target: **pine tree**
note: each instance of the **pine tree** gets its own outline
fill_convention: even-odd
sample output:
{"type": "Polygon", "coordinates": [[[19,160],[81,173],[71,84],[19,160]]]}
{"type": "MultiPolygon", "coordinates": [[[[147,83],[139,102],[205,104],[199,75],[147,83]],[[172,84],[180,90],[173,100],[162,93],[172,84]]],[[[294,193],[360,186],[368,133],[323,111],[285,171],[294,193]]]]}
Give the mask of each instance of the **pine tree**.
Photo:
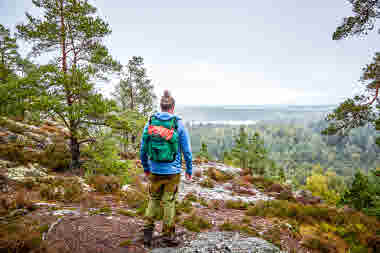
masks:
{"type": "Polygon", "coordinates": [[[231,152],[233,156],[237,158],[240,162],[240,167],[243,168],[247,168],[248,164],[248,160],[249,156],[248,151],[249,146],[248,139],[248,135],[244,127],[242,125],[239,130],[239,132],[237,136],[235,136],[234,142],[235,142],[234,146],[231,152]]]}
{"type": "MultiPolygon", "coordinates": [[[[124,68],[124,70],[122,73],[122,78],[119,83],[116,87],[113,95],[123,111],[138,112],[144,117],[146,117],[151,114],[154,109],[154,105],[156,98],[151,81],[147,76],[146,70],[143,62],[143,58],[139,56],[133,56],[132,58],[124,68]]],[[[122,133],[124,140],[130,140],[131,144],[135,145],[138,133],[134,132],[126,132],[122,133]]],[[[124,145],[124,151],[126,151],[126,145],[124,145]]]]}
{"type": "Polygon", "coordinates": [[[254,170],[256,170],[256,173],[260,174],[264,174],[267,164],[268,160],[267,156],[268,152],[264,146],[264,142],[260,137],[259,133],[256,132],[249,138],[248,143],[248,158],[249,156],[248,164],[248,168],[254,170]]]}
{"type": "Polygon", "coordinates": [[[0,84],[7,82],[11,74],[14,78],[15,72],[17,69],[17,64],[20,58],[18,51],[18,47],[16,42],[16,38],[13,38],[10,33],[10,30],[6,28],[0,24],[0,84]]]}
{"type": "Polygon", "coordinates": [[[30,88],[38,91],[38,96],[33,96],[29,110],[41,112],[41,117],[50,116],[60,119],[70,131],[70,148],[72,156],[71,168],[78,168],[80,164],[80,144],[91,141],[89,129],[90,125],[110,125],[111,118],[107,116],[111,112],[116,110],[115,102],[103,98],[101,94],[96,93],[94,81],[101,79],[106,79],[106,74],[120,69],[120,65],[110,56],[107,49],[102,43],[102,39],[111,33],[109,25],[96,15],[96,8],[84,0],[32,0],[33,4],[44,12],[41,17],[34,17],[26,12],[27,22],[17,26],[18,36],[33,45],[31,54],[35,56],[55,52],[57,56],[48,65],[42,66],[38,69],[38,77],[30,88]]]}
{"type": "Polygon", "coordinates": [[[124,71],[122,73],[122,78],[117,86],[116,85],[115,91],[113,94],[117,100],[123,110],[127,110],[136,111],[140,113],[145,117],[149,115],[154,109],[154,103],[156,99],[156,96],[154,92],[152,82],[147,76],[146,70],[143,62],[143,58],[139,56],[133,56],[129,63],[124,67],[124,71]]]}
{"type": "Polygon", "coordinates": [[[195,156],[198,158],[204,158],[208,160],[211,160],[211,157],[208,151],[208,147],[207,143],[206,143],[202,141],[201,146],[200,152],[195,156]]]}
{"type": "MultiPolygon", "coordinates": [[[[325,119],[331,123],[328,127],[321,132],[324,134],[330,135],[339,134],[343,136],[348,134],[351,129],[360,127],[368,124],[378,130],[380,130],[380,99],[379,95],[380,85],[380,53],[376,53],[373,62],[365,67],[361,79],[366,91],[361,94],[347,100],[342,103],[330,114],[325,119]]],[[[356,36],[365,35],[370,31],[374,29],[376,21],[380,16],[380,2],[371,0],[349,0],[354,15],[344,18],[342,24],[338,26],[333,35],[333,40],[338,40],[346,38],[350,36],[356,36]]],[[[380,146],[380,136],[375,142],[380,146]]]]}

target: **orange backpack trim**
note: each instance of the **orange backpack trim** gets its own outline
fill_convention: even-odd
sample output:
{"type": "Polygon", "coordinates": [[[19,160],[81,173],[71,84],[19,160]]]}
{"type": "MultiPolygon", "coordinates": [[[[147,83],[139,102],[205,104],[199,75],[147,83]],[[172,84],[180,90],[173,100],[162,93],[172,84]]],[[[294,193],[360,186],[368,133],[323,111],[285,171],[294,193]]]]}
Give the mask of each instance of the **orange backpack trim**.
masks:
{"type": "Polygon", "coordinates": [[[171,139],[173,135],[174,131],[174,129],[168,129],[164,127],[160,126],[154,126],[150,125],[148,128],[148,134],[151,135],[157,135],[164,139],[168,140],[167,141],[171,139]]]}

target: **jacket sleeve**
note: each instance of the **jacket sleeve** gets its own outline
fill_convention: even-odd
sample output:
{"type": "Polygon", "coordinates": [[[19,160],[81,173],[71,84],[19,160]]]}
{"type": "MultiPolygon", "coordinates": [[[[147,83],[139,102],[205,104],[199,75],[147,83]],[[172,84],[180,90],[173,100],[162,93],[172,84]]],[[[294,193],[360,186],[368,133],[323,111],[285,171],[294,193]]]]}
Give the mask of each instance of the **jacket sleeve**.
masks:
{"type": "Polygon", "coordinates": [[[140,155],[140,159],[143,167],[144,168],[144,172],[149,172],[151,171],[149,162],[148,161],[148,157],[147,155],[145,146],[146,144],[145,138],[148,126],[148,123],[144,128],[144,130],[141,139],[140,155]]]}
{"type": "Polygon", "coordinates": [[[192,175],[192,152],[191,148],[190,139],[187,131],[184,127],[181,121],[179,121],[178,123],[179,131],[180,129],[179,134],[180,140],[181,150],[183,153],[186,164],[186,172],[187,174],[192,175]]]}

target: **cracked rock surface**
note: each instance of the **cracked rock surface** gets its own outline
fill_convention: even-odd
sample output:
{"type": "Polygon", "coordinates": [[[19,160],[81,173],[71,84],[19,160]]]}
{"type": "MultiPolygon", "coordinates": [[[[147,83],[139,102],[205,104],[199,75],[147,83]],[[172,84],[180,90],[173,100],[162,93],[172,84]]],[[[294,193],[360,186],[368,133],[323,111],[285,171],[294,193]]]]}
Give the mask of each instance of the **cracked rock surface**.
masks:
{"type": "MultiPolygon", "coordinates": [[[[181,199],[189,193],[192,192],[199,197],[209,200],[240,200],[246,202],[255,202],[259,200],[270,200],[274,198],[261,192],[256,189],[252,189],[253,195],[249,196],[235,195],[232,191],[227,188],[230,186],[230,183],[220,184],[215,184],[215,187],[211,188],[202,187],[196,182],[202,179],[196,179],[194,176],[192,180],[186,180],[184,172],[183,171],[180,186],[179,195],[179,199],[181,199]]],[[[207,163],[199,166],[194,166],[194,171],[199,170],[203,172],[208,170],[210,168],[214,168],[220,171],[237,175],[241,170],[240,168],[236,168],[230,167],[220,163],[212,162],[207,163]]]]}
{"type": "Polygon", "coordinates": [[[152,253],[214,253],[218,252],[223,253],[283,253],[285,252],[279,250],[276,246],[262,239],[254,237],[241,237],[238,233],[230,232],[207,232],[198,234],[196,238],[190,242],[186,242],[184,247],[178,248],[157,248],[149,252],[152,253]]]}

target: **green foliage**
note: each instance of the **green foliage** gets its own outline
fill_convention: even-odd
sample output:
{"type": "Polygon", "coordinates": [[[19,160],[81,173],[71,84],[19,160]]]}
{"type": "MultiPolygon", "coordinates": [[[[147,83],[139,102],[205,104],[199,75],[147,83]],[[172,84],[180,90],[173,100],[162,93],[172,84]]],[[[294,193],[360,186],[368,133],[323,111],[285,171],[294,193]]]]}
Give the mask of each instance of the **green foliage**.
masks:
{"type": "Polygon", "coordinates": [[[247,209],[249,205],[247,205],[249,204],[240,200],[227,200],[225,203],[226,208],[232,209],[245,210],[247,209]]]}
{"type": "Polygon", "coordinates": [[[144,61],[143,57],[139,56],[133,56],[132,58],[124,68],[124,70],[122,73],[122,78],[116,86],[115,91],[113,94],[115,98],[118,102],[122,110],[131,110],[137,111],[146,117],[154,110],[154,103],[157,97],[154,93],[153,86],[150,79],[147,76],[147,72],[144,66],[143,60],[144,61]]]}
{"type": "Polygon", "coordinates": [[[215,183],[209,178],[208,177],[204,179],[199,183],[199,184],[204,187],[209,188],[213,188],[215,187],[215,183]]]}
{"type": "Polygon", "coordinates": [[[15,75],[15,71],[17,70],[18,64],[21,58],[18,52],[18,47],[16,41],[17,40],[10,35],[10,30],[6,28],[0,24],[0,83],[5,83],[9,79],[10,75],[15,75]]]}
{"type": "Polygon", "coordinates": [[[115,102],[105,98],[95,90],[94,80],[105,79],[107,73],[120,70],[120,66],[109,54],[107,49],[102,43],[102,39],[111,33],[109,25],[96,15],[96,8],[83,0],[64,0],[60,1],[48,0],[34,0],[32,4],[41,9],[43,14],[39,17],[34,17],[26,12],[27,21],[17,26],[18,37],[32,43],[32,55],[37,56],[55,51],[58,57],[49,64],[40,67],[30,74],[29,82],[25,82],[28,87],[23,91],[30,91],[25,95],[29,98],[25,103],[28,110],[32,112],[39,112],[43,115],[60,119],[71,132],[70,144],[72,156],[72,168],[80,167],[80,144],[89,141],[89,125],[110,125],[110,121],[116,120],[116,116],[111,116],[111,112],[118,111],[115,102]]]}
{"type": "Polygon", "coordinates": [[[281,178],[280,171],[277,167],[276,163],[271,159],[269,157],[269,153],[267,148],[265,147],[263,139],[260,136],[258,132],[255,132],[251,135],[249,135],[244,127],[240,127],[239,133],[235,138],[235,142],[234,146],[231,151],[229,157],[233,159],[237,159],[241,168],[248,168],[252,170],[252,174],[267,175],[267,176],[281,178]]]}
{"type": "MultiPolygon", "coordinates": [[[[367,125],[367,124],[380,131],[380,104],[378,99],[380,86],[379,82],[380,72],[380,53],[376,53],[372,63],[363,68],[363,73],[361,78],[365,91],[361,95],[357,95],[353,98],[349,98],[338,106],[333,113],[329,114],[326,119],[331,124],[321,133],[328,135],[340,134],[345,136],[351,129],[367,125]]],[[[344,18],[343,22],[336,30],[333,35],[333,40],[339,40],[346,37],[356,35],[366,35],[370,31],[374,29],[376,21],[379,18],[380,10],[379,2],[370,0],[348,0],[353,8],[354,16],[344,18]]],[[[377,136],[376,143],[380,145],[380,137],[377,136]]]]}
{"type": "Polygon", "coordinates": [[[355,209],[363,211],[369,215],[373,215],[380,219],[380,180],[378,176],[376,176],[374,171],[368,176],[364,174],[359,170],[355,175],[354,179],[351,186],[349,188],[344,194],[342,200],[342,204],[347,204],[354,207],[355,209]]]}
{"type": "Polygon", "coordinates": [[[97,192],[106,193],[113,193],[117,192],[121,190],[121,182],[120,178],[115,176],[96,175],[92,175],[90,176],[89,176],[87,180],[88,180],[89,184],[93,186],[97,192]]]}
{"type": "Polygon", "coordinates": [[[194,214],[184,219],[183,224],[184,227],[190,231],[199,232],[202,230],[212,228],[212,223],[211,225],[210,221],[203,217],[194,213],[194,214]]]}
{"type": "Polygon", "coordinates": [[[352,6],[352,10],[355,15],[344,18],[342,24],[339,26],[337,28],[333,35],[333,40],[339,40],[350,36],[357,35],[366,35],[370,31],[374,29],[374,25],[376,20],[379,16],[380,7],[379,6],[378,1],[366,0],[348,0],[352,6]]]}
{"type": "MultiPolygon", "coordinates": [[[[329,188],[338,193],[344,192],[345,184],[350,181],[354,174],[356,168],[362,168],[367,170],[371,168],[380,167],[380,158],[378,155],[380,151],[380,147],[375,144],[376,134],[376,130],[372,128],[364,127],[353,129],[348,136],[341,137],[337,136],[323,136],[320,132],[329,124],[317,117],[308,121],[289,120],[289,122],[281,120],[273,122],[260,122],[245,129],[251,136],[256,132],[260,132],[261,139],[265,140],[264,145],[267,150],[269,159],[276,162],[273,166],[268,162],[264,176],[282,183],[291,184],[294,189],[306,185],[306,180],[312,173],[315,166],[320,166],[324,171],[335,172],[334,180],[328,180],[329,188]]],[[[239,133],[240,129],[234,126],[220,126],[216,125],[198,126],[192,126],[188,125],[194,152],[199,148],[201,139],[207,144],[209,153],[214,156],[219,160],[223,159],[227,165],[240,167],[240,161],[230,151],[234,146],[233,138],[239,133]]],[[[305,113],[301,118],[307,118],[309,114],[305,113]]]]}
{"type": "Polygon", "coordinates": [[[73,178],[56,178],[58,179],[51,178],[53,179],[40,180],[40,185],[39,192],[42,199],[49,200],[61,201],[66,202],[76,202],[81,201],[84,192],[80,184],[77,179],[73,178]]]}
{"type": "Polygon", "coordinates": [[[195,155],[197,158],[201,159],[212,160],[212,159],[209,153],[208,152],[208,147],[206,143],[202,142],[201,144],[201,148],[200,152],[195,155]]]}
{"type": "MultiPolygon", "coordinates": [[[[121,73],[121,81],[115,86],[115,91],[112,95],[117,102],[123,113],[122,115],[133,114],[145,119],[152,113],[155,108],[155,102],[157,98],[155,94],[151,79],[148,78],[146,69],[144,66],[144,59],[140,56],[133,56],[126,65],[121,73]]],[[[129,148],[137,151],[137,141],[144,125],[138,127],[134,127],[119,131],[121,137],[122,148],[123,152],[128,152],[129,148]]],[[[135,120],[138,122],[139,118],[135,120]]]]}
{"type": "Polygon", "coordinates": [[[184,213],[190,213],[193,209],[192,202],[190,201],[191,200],[185,199],[180,202],[176,204],[176,214],[178,215],[184,213]]]}
{"type": "Polygon", "coordinates": [[[91,143],[86,147],[82,151],[82,156],[86,157],[86,161],[83,166],[86,170],[87,175],[99,174],[108,175],[125,175],[130,165],[127,161],[120,160],[118,148],[118,142],[109,134],[100,132],[95,139],[95,141],[91,143]]]}
{"type": "Polygon", "coordinates": [[[311,191],[314,196],[319,196],[331,204],[336,204],[338,203],[340,199],[340,195],[333,189],[331,189],[331,185],[329,188],[329,182],[333,181],[336,176],[335,173],[326,173],[326,175],[324,175],[320,172],[316,171],[306,179],[306,184],[305,188],[311,191]]]}
{"type": "Polygon", "coordinates": [[[220,230],[225,231],[235,231],[239,232],[252,236],[258,237],[259,235],[259,234],[247,225],[239,224],[231,222],[229,219],[226,219],[223,224],[222,223],[219,227],[220,230]]]}
{"type": "Polygon", "coordinates": [[[136,213],[128,210],[120,209],[119,208],[118,212],[121,216],[122,215],[130,217],[135,217],[136,215],[136,213]]]}
{"type": "Polygon", "coordinates": [[[248,154],[249,143],[248,140],[248,135],[243,126],[241,126],[239,132],[237,136],[235,136],[235,145],[231,151],[232,155],[238,159],[240,163],[240,167],[243,168],[247,168],[248,166],[249,155],[248,154]]]}
{"type": "MultiPolygon", "coordinates": [[[[262,201],[255,203],[255,205],[248,208],[246,214],[250,216],[257,216],[283,218],[292,221],[292,223],[296,222],[299,226],[304,227],[316,226],[321,227],[322,231],[333,233],[343,239],[352,247],[358,246],[368,248],[372,237],[378,233],[378,229],[380,225],[379,221],[373,217],[369,217],[357,212],[347,212],[324,205],[304,205],[292,202],[279,200],[274,200],[272,201],[262,201]]],[[[317,244],[318,242],[313,242],[317,244]]]]}

